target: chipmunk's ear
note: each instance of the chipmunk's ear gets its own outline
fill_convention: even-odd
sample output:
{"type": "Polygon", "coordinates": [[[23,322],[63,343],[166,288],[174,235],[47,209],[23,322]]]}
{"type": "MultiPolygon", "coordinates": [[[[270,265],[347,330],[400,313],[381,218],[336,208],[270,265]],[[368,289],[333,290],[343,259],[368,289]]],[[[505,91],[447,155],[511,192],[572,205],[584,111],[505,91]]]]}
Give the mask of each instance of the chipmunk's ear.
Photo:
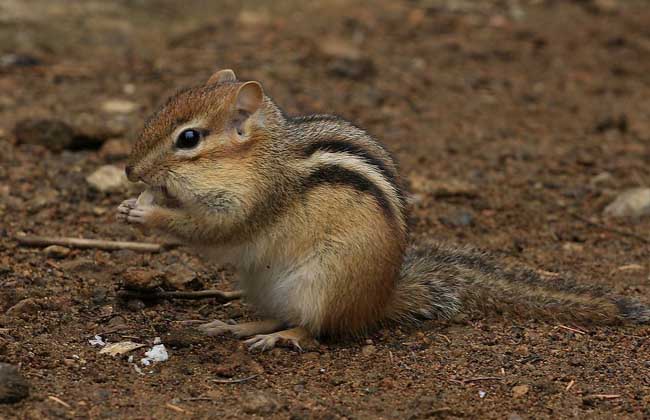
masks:
{"type": "Polygon", "coordinates": [[[249,118],[253,114],[261,107],[264,99],[264,94],[261,84],[255,81],[249,81],[240,86],[237,92],[235,102],[235,111],[234,124],[238,134],[240,135],[244,135],[244,129],[249,118]]]}
{"type": "Polygon", "coordinates": [[[233,70],[229,69],[224,69],[215,72],[209,79],[207,82],[207,85],[220,83],[227,82],[232,82],[236,81],[236,76],[233,70]]]}
{"type": "Polygon", "coordinates": [[[238,90],[236,98],[236,107],[239,112],[248,116],[256,112],[262,104],[264,95],[261,84],[255,81],[250,81],[241,85],[238,90]]]}

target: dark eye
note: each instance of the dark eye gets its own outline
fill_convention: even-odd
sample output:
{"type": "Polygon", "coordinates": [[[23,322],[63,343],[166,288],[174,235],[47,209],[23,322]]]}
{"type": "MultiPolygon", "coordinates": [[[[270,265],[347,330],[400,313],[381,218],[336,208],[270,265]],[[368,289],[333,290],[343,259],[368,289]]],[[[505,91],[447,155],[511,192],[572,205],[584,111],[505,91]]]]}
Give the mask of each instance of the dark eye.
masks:
{"type": "Polygon", "coordinates": [[[176,140],[176,147],[180,149],[189,149],[193,148],[197,146],[202,136],[201,132],[195,129],[186,129],[180,133],[176,140]]]}

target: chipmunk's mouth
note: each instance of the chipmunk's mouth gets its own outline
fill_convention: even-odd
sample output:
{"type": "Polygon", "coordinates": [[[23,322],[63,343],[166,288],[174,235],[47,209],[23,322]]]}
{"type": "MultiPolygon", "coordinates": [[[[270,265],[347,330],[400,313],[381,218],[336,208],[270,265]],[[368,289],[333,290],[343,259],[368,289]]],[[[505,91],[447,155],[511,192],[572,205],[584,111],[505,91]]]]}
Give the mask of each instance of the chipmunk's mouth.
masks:
{"type": "Polygon", "coordinates": [[[146,190],[141,194],[142,199],[148,202],[148,204],[154,204],[162,207],[173,208],[177,208],[181,207],[181,202],[176,197],[172,195],[166,186],[152,186],[148,185],[146,190]]]}

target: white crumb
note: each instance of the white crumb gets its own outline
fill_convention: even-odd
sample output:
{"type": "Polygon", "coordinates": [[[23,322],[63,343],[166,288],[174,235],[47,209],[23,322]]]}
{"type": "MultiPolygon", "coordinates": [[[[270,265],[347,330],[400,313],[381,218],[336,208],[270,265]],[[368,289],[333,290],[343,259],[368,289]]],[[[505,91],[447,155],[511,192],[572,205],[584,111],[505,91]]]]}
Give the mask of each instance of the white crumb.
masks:
{"type": "Polygon", "coordinates": [[[94,346],[98,346],[102,347],[106,345],[106,341],[105,343],[101,336],[97,335],[95,335],[93,339],[89,340],[88,341],[90,345],[94,346]]]}
{"type": "Polygon", "coordinates": [[[141,359],[141,364],[145,366],[149,366],[153,362],[164,362],[168,360],[169,356],[165,347],[163,344],[158,344],[153,346],[150,350],[145,353],[146,357],[141,359]]]}

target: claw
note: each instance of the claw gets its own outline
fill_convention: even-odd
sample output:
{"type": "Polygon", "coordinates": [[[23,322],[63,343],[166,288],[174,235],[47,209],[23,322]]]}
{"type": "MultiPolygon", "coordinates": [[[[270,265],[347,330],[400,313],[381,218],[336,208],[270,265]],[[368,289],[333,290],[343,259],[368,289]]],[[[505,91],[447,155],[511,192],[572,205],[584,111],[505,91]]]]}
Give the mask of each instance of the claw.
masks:
{"type": "Polygon", "coordinates": [[[273,348],[274,348],[277,341],[275,334],[270,334],[266,335],[257,335],[249,339],[244,342],[248,347],[249,351],[257,351],[264,352],[273,348]]]}

